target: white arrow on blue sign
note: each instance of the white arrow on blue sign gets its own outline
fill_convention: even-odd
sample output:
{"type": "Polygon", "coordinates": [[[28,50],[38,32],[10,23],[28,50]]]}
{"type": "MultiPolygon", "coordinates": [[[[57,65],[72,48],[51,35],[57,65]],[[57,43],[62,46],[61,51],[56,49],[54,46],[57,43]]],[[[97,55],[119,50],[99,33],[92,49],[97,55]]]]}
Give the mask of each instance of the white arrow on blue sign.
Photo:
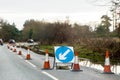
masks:
{"type": "Polygon", "coordinates": [[[56,62],[67,63],[73,63],[74,61],[74,52],[73,47],[67,46],[56,46],[54,47],[55,51],[55,60],[56,62]]]}

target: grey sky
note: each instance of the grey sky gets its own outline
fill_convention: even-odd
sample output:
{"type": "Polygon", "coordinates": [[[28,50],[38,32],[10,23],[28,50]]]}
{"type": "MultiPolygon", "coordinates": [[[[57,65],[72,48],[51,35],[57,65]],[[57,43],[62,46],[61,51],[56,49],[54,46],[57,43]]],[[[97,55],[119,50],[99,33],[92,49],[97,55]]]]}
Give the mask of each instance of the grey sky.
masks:
{"type": "MultiPolygon", "coordinates": [[[[96,15],[98,18],[98,16],[101,17],[100,15],[101,15],[105,14],[108,8],[106,7],[94,6],[91,2],[96,0],[0,0],[0,17],[7,20],[9,22],[15,22],[18,28],[19,27],[21,29],[23,24],[26,19],[32,19],[30,18],[35,19],[42,20],[44,17],[46,21],[48,18],[48,20],[53,19],[55,22],[56,18],[58,20],[62,18],[66,19],[64,18],[67,16],[68,16],[73,20],[78,19],[76,18],[82,19],[87,21],[87,16],[89,19],[96,15]]],[[[93,20],[95,19],[91,19],[91,21],[93,20]]],[[[76,20],[76,21],[80,21],[78,20],[76,20]]],[[[103,1],[105,0],[100,0],[103,1]]],[[[83,20],[80,20],[81,21],[83,20]]]]}
{"type": "Polygon", "coordinates": [[[3,0],[1,1],[0,2],[0,7],[1,11],[10,12],[18,12],[16,11],[21,12],[35,12],[33,11],[38,12],[44,12],[42,13],[46,12],[44,13],[49,12],[50,14],[50,12],[54,13],[52,12],[59,12],[63,13],[64,11],[64,13],[69,12],[74,12],[89,11],[93,9],[91,8],[95,6],[93,6],[86,1],[88,0],[3,0]],[[87,9],[88,8],[90,9],[87,9]]]}

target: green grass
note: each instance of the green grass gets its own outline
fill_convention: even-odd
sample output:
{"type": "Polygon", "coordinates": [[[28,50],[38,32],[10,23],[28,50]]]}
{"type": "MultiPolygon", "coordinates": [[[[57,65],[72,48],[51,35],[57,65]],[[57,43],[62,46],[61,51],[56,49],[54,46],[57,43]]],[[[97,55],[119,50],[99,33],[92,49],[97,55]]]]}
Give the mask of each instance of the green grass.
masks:
{"type": "MultiPolygon", "coordinates": [[[[98,63],[99,65],[99,63],[103,64],[104,62],[104,56],[97,52],[95,52],[91,50],[86,48],[87,47],[76,45],[73,46],[75,52],[76,50],[79,54],[79,57],[84,58],[90,59],[90,61],[94,63],[98,63]]],[[[44,51],[45,52],[47,48],[48,50],[48,52],[53,55],[54,55],[54,46],[57,46],[55,45],[60,46],[69,46],[71,45],[63,44],[58,44],[54,45],[39,45],[39,49],[44,51]]]]}
{"type": "Polygon", "coordinates": [[[40,50],[46,51],[47,48],[48,50],[49,53],[54,53],[54,46],[50,45],[40,45],[40,50]]]}
{"type": "Polygon", "coordinates": [[[44,50],[44,52],[47,48],[49,53],[54,53],[54,46],[67,46],[67,44],[63,43],[64,44],[60,44],[50,45],[39,45],[40,49],[40,50],[44,50]]]}

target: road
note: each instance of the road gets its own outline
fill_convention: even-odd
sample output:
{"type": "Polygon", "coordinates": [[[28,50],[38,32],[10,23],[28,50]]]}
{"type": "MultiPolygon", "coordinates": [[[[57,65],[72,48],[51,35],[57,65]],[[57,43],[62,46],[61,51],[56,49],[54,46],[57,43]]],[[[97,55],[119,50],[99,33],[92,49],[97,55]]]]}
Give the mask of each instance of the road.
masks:
{"type": "MultiPolygon", "coordinates": [[[[44,55],[40,55],[33,53],[35,52],[30,51],[30,54],[32,59],[31,60],[27,60],[26,61],[25,56],[27,52],[27,50],[23,49],[22,50],[22,55],[18,55],[17,53],[12,51],[7,48],[7,45],[3,45],[5,46],[0,46],[0,80],[120,80],[120,76],[113,74],[104,74],[100,71],[86,67],[82,67],[81,65],[81,70],[83,70],[84,71],[74,72],[70,70],[63,70],[57,69],[59,70],[54,69],[50,70],[45,70],[41,69],[43,68],[44,59],[45,57],[44,55]]],[[[51,57],[49,57],[50,63],[52,68],[53,62],[53,58],[51,57]]],[[[16,49],[19,50],[19,48],[16,49]]]]}

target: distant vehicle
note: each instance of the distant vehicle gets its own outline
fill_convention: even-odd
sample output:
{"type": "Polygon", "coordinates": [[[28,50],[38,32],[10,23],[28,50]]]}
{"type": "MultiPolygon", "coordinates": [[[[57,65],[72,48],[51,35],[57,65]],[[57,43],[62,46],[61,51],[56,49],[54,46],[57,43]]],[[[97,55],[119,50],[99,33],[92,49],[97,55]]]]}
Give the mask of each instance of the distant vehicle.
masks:
{"type": "Polygon", "coordinates": [[[27,42],[30,43],[34,43],[34,40],[32,39],[28,39],[27,42]]]}
{"type": "Polygon", "coordinates": [[[10,39],[9,42],[9,44],[13,45],[14,47],[15,45],[15,40],[14,39],[10,39]]]}
{"type": "Polygon", "coordinates": [[[3,41],[4,40],[0,39],[0,45],[3,45],[3,41]]]}

